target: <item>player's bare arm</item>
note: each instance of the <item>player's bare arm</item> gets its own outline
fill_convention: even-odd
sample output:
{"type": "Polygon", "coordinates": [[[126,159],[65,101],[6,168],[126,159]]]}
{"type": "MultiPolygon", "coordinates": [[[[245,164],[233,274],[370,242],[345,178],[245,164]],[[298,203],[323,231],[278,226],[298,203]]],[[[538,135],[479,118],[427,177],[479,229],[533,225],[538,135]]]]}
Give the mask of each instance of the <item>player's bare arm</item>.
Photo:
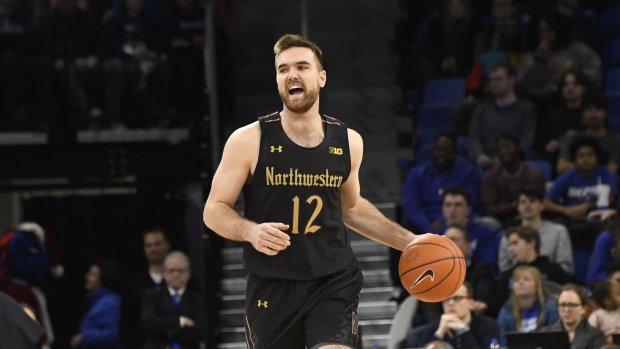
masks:
{"type": "Polygon", "coordinates": [[[365,236],[371,239],[399,250],[403,250],[415,237],[415,235],[387,218],[372,204],[367,200],[361,197],[360,191],[359,172],[363,156],[363,142],[361,136],[356,132],[349,129],[348,133],[351,158],[351,172],[347,180],[340,189],[344,222],[348,227],[365,236]]]}
{"type": "Polygon", "coordinates": [[[290,236],[283,232],[290,227],[280,222],[271,222],[259,223],[253,222],[239,215],[234,209],[234,205],[238,198],[245,183],[250,180],[257,162],[260,145],[260,125],[256,122],[237,130],[230,136],[225,146],[220,164],[213,178],[210,194],[207,199],[203,213],[203,219],[205,224],[216,233],[230,240],[250,242],[257,251],[272,256],[290,245],[290,236]]]}

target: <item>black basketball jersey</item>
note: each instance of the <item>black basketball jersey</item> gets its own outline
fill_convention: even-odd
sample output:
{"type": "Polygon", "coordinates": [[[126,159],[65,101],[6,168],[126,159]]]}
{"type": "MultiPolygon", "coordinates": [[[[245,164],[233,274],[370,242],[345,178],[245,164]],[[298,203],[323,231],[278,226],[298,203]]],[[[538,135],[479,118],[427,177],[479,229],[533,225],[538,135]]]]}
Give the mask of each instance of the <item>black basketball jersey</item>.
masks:
{"type": "Polygon", "coordinates": [[[322,117],[325,132],[323,141],[316,147],[308,148],[297,145],[284,133],[279,112],[259,118],[261,133],[259,157],[252,180],[246,184],[243,191],[246,205],[245,216],[256,223],[273,222],[281,222],[289,225],[290,245],[275,256],[268,256],[255,250],[251,244],[247,243],[244,248],[244,266],[248,272],[259,277],[307,281],[337,272],[351,263],[353,255],[345,226],[342,220],[342,211],[340,197],[340,187],[348,178],[351,167],[347,128],[342,122],[327,116],[322,117]]]}

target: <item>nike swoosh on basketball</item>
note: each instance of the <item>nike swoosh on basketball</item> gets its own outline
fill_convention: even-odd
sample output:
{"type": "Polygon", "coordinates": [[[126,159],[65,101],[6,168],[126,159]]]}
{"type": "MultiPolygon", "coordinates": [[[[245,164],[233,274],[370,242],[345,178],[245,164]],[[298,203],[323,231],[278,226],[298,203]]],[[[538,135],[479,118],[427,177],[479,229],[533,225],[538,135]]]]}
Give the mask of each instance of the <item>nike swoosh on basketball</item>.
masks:
{"type": "Polygon", "coordinates": [[[411,289],[418,285],[420,283],[427,277],[430,277],[432,282],[433,280],[434,282],[434,270],[430,269],[428,269],[423,272],[409,288],[411,289]]]}

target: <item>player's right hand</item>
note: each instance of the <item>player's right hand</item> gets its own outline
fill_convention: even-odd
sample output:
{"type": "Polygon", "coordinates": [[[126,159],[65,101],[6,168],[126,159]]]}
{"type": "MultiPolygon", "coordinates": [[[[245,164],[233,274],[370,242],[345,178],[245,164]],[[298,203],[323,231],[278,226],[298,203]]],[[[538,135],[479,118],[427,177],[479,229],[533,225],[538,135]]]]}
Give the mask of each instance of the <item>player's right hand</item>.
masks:
{"type": "Polygon", "coordinates": [[[248,233],[246,240],[252,244],[257,251],[270,256],[275,256],[281,251],[287,248],[290,244],[290,236],[283,231],[289,229],[289,225],[281,223],[270,222],[255,225],[248,233]]]}

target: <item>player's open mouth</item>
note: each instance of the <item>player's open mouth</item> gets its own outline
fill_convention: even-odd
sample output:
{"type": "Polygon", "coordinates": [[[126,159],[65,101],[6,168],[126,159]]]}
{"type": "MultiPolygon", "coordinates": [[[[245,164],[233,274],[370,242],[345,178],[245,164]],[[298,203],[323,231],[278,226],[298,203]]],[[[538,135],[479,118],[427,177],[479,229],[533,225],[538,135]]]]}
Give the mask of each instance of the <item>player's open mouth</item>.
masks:
{"type": "Polygon", "coordinates": [[[304,90],[301,86],[302,85],[293,85],[289,87],[288,91],[290,95],[294,95],[301,94],[305,91],[304,90]]]}

